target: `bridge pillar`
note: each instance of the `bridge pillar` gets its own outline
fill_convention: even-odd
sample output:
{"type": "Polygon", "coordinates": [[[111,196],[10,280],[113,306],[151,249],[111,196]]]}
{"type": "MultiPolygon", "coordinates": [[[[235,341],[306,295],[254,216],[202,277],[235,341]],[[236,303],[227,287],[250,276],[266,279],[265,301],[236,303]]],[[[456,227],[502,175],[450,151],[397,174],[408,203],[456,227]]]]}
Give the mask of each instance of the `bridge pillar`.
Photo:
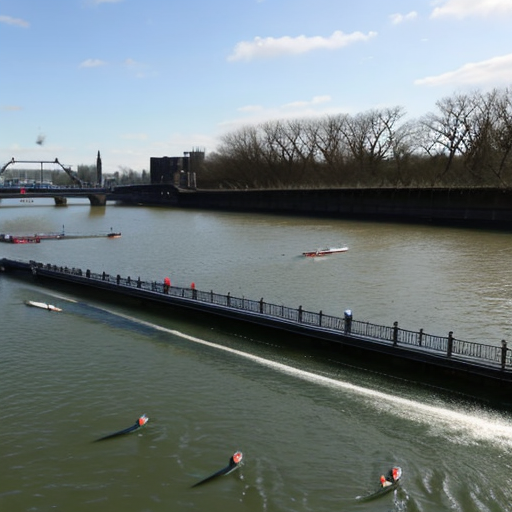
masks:
{"type": "Polygon", "coordinates": [[[59,196],[55,196],[54,199],[55,204],[58,206],[67,206],[67,198],[65,197],[59,196]]]}
{"type": "Polygon", "coordinates": [[[106,194],[93,194],[95,195],[90,195],[86,196],[90,199],[91,206],[105,206],[106,204],[107,198],[106,194]]]}

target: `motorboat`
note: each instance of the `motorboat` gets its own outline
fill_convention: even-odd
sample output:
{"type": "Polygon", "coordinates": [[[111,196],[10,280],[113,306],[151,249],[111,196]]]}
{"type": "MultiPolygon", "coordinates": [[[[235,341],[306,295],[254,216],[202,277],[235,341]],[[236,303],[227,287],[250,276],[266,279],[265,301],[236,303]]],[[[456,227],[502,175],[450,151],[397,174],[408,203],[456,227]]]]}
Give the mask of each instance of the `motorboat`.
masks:
{"type": "Polygon", "coordinates": [[[319,257],[331,254],[340,253],[348,251],[348,247],[344,247],[322,248],[315,251],[308,251],[301,253],[306,257],[319,257]]]}

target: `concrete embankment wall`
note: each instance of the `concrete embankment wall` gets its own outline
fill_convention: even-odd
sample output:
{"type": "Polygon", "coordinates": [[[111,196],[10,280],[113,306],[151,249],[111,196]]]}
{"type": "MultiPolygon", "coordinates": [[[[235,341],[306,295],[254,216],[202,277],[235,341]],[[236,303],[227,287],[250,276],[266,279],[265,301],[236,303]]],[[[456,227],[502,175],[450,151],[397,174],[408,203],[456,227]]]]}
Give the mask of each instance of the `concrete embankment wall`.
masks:
{"type": "Polygon", "coordinates": [[[111,198],[120,201],[171,206],[227,210],[272,212],[280,213],[335,216],[349,218],[390,219],[408,221],[427,221],[512,227],[512,189],[478,189],[474,188],[440,189],[329,189],[243,190],[189,190],[177,189],[171,185],[149,185],[134,187],[120,187],[111,198]]]}

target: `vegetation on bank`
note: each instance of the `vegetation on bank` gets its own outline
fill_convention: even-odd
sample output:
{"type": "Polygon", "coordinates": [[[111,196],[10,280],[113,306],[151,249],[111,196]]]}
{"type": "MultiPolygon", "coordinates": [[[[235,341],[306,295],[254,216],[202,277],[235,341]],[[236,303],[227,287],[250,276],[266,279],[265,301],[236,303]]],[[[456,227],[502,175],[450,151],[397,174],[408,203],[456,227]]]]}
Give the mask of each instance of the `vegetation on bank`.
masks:
{"type": "Polygon", "coordinates": [[[341,114],[314,119],[299,119],[270,121],[254,126],[247,126],[224,136],[217,151],[208,155],[201,170],[197,171],[197,185],[201,188],[365,187],[507,187],[512,186],[512,87],[485,93],[456,94],[436,102],[437,110],[416,120],[405,120],[406,112],[402,107],[376,109],[354,115],[341,114]]]}
{"type": "MultiPolygon", "coordinates": [[[[354,115],[344,114],[331,115],[317,118],[276,120],[254,125],[248,125],[223,136],[220,145],[215,152],[209,153],[199,169],[195,169],[197,188],[326,188],[349,187],[512,187],[512,87],[485,92],[458,93],[437,101],[435,110],[418,119],[407,119],[405,110],[401,107],[374,109],[354,115]]],[[[116,173],[102,176],[106,181],[116,185],[150,184],[150,173],[145,170],[138,172],[128,168],[121,168],[116,173]]],[[[78,165],[77,177],[84,183],[95,184],[97,177],[96,165],[78,165]]],[[[50,171],[51,176],[45,177],[57,185],[69,184],[69,177],[61,171],[50,171]]]]}

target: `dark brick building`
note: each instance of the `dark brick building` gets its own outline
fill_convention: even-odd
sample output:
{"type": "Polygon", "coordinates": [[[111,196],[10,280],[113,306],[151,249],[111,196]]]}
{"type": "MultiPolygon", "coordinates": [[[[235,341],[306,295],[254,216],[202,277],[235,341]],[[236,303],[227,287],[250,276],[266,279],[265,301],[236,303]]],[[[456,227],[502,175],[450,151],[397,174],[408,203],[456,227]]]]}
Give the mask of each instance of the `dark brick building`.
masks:
{"type": "Polygon", "coordinates": [[[187,152],[181,157],[150,157],[150,172],[151,184],[172,184],[178,187],[185,188],[196,188],[196,176],[204,161],[205,155],[205,151],[196,151],[187,152]]]}

